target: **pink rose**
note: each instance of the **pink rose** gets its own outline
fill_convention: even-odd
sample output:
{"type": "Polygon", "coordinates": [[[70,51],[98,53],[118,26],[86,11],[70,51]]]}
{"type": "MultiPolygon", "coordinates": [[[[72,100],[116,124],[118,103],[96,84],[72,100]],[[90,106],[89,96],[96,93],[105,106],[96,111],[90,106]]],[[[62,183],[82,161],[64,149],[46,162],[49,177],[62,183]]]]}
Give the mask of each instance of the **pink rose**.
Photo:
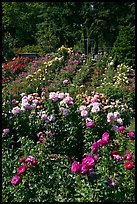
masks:
{"type": "Polygon", "coordinates": [[[88,116],[88,111],[86,110],[82,110],[81,112],[81,116],[84,117],[88,116]]]}
{"type": "Polygon", "coordinates": [[[108,144],[109,137],[109,133],[107,132],[105,132],[102,136],[102,143],[104,144],[108,144]]]}
{"type": "Polygon", "coordinates": [[[124,126],[120,126],[118,129],[118,131],[123,132],[125,128],[124,126]]]}
{"type": "Polygon", "coordinates": [[[135,133],[133,132],[128,132],[127,134],[131,140],[134,140],[135,138],[135,133]]]}
{"type": "Polygon", "coordinates": [[[79,162],[75,161],[72,163],[71,170],[72,172],[77,173],[80,171],[81,165],[80,166],[79,162]]]}
{"type": "Polygon", "coordinates": [[[133,157],[131,153],[129,152],[128,151],[124,157],[124,159],[128,160],[132,160],[133,157]]]}
{"type": "Polygon", "coordinates": [[[87,167],[91,168],[90,167],[94,166],[96,162],[95,161],[94,157],[90,154],[86,155],[86,156],[82,161],[82,166],[84,163],[87,167]]]}
{"type": "Polygon", "coordinates": [[[90,121],[86,123],[86,128],[90,128],[96,125],[91,121],[90,121]]]}
{"type": "Polygon", "coordinates": [[[89,168],[86,164],[82,163],[84,164],[79,165],[81,166],[80,171],[81,174],[86,174],[88,172],[89,168]]]}
{"type": "Polygon", "coordinates": [[[66,78],[63,82],[64,85],[67,85],[69,82],[66,78]]]}
{"type": "Polygon", "coordinates": [[[25,174],[26,170],[27,170],[28,166],[24,165],[21,165],[18,169],[18,174],[16,175],[25,174]]]}
{"type": "Polygon", "coordinates": [[[11,180],[11,184],[16,186],[20,184],[19,183],[21,182],[21,180],[20,176],[16,175],[14,176],[13,176],[11,180]]]}

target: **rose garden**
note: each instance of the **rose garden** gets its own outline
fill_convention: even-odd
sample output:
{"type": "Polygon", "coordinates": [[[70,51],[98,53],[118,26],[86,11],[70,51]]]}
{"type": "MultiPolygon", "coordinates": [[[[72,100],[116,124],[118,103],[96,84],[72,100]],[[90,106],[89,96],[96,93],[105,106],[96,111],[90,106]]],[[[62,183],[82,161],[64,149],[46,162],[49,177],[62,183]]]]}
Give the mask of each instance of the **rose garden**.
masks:
{"type": "Polygon", "coordinates": [[[135,112],[135,92],[134,69],[122,63],[115,66],[113,59],[109,54],[101,54],[95,59],[91,56],[76,52],[71,48],[62,47],[53,52],[34,60],[28,58],[16,57],[2,65],[2,162],[2,186],[3,202],[55,202],[122,202],[135,200],[135,128],[134,124],[135,112]]]}

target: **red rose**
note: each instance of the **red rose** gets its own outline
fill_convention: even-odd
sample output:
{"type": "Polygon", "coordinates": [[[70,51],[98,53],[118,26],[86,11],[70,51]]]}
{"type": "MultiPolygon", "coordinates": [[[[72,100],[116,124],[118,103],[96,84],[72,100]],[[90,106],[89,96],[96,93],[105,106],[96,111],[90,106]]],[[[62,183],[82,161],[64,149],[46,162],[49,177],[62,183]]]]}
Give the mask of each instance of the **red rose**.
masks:
{"type": "Polygon", "coordinates": [[[111,152],[111,155],[119,155],[119,151],[117,150],[115,150],[111,152]]]}
{"type": "Polygon", "coordinates": [[[25,165],[21,165],[18,169],[18,175],[23,174],[25,173],[27,168],[29,167],[25,165]]]}
{"type": "Polygon", "coordinates": [[[124,165],[127,170],[129,170],[133,168],[134,166],[133,162],[129,162],[131,161],[127,162],[124,164],[124,165]]]}

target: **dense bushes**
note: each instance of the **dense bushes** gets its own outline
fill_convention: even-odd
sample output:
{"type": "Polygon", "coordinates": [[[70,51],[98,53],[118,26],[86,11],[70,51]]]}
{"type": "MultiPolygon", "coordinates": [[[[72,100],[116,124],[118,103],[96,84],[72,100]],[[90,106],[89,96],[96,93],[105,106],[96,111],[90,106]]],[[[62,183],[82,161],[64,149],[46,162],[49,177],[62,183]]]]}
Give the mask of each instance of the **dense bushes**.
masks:
{"type": "Polygon", "coordinates": [[[121,63],[123,63],[129,66],[133,66],[135,69],[135,33],[131,27],[127,26],[121,27],[119,34],[116,41],[115,42],[111,52],[112,57],[114,58],[114,61],[116,61],[117,65],[121,63]]]}
{"type": "MultiPolygon", "coordinates": [[[[129,92],[127,98],[118,98],[117,93],[109,92],[109,97],[104,93],[108,86],[107,82],[101,87],[100,87],[103,74],[111,80],[116,75],[110,58],[102,60],[103,65],[101,69],[101,60],[99,62],[99,70],[94,61],[86,56],[74,52],[72,49],[63,46],[55,53],[51,53],[30,63],[26,67],[26,76],[16,81],[10,82],[3,87],[2,120],[2,161],[3,165],[2,182],[3,202],[52,202],[56,201],[61,202],[97,202],[134,201],[134,184],[135,174],[134,170],[135,152],[134,146],[135,134],[133,129],[128,129],[133,115],[133,105],[134,97],[129,92]],[[97,92],[94,83],[94,79],[99,88],[97,92]],[[108,77],[113,73],[112,78],[108,77]],[[93,77],[97,75],[97,78],[93,77]]],[[[123,93],[126,86],[125,82],[123,85],[123,93]]]]}

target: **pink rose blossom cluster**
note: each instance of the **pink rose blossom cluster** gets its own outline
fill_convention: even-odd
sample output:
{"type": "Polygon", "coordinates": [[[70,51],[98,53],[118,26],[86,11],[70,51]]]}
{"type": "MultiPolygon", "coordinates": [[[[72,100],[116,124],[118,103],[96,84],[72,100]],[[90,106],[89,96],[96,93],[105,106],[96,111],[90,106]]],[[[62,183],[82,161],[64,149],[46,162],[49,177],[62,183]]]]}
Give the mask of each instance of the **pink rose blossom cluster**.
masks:
{"type": "Polygon", "coordinates": [[[13,176],[11,180],[11,184],[14,186],[15,186],[19,185],[21,181],[21,177],[19,176],[24,175],[25,175],[26,171],[29,167],[34,167],[38,165],[38,161],[33,157],[31,156],[29,156],[25,158],[21,158],[20,160],[20,164],[22,164],[18,167],[17,171],[17,175],[13,176]]]}
{"type": "Polygon", "coordinates": [[[124,159],[128,161],[124,164],[124,165],[127,170],[132,169],[134,167],[134,163],[130,161],[134,158],[133,157],[132,154],[130,152],[126,152],[125,156],[121,156],[119,151],[117,150],[113,150],[111,153],[112,156],[114,160],[119,161],[117,162],[124,160],[124,159]]]}
{"type": "Polygon", "coordinates": [[[71,166],[71,171],[75,173],[86,174],[90,176],[94,176],[95,174],[94,169],[98,156],[96,155],[94,156],[90,154],[87,154],[85,158],[83,158],[81,163],[80,163],[76,161],[73,162],[71,166]]]}
{"type": "Polygon", "coordinates": [[[110,133],[107,132],[103,133],[102,138],[103,139],[100,139],[92,144],[92,148],[91,146],[93,152],[99,151],[98,150],[98,148],[102,146],[107,145],[109,142],[109,134],[110,133]]]}
{"type": "MultiPolygon", "coordinates": [[[[34,96],[38,96],[38,94],[36,93],[30,94],[28,95],[24,93],[23,93],[21,94],[20,94],[22,98],[21,104],[21,108],[18,106],[14,107],[11,111],[14,115],[16,115],[22,112],[22,111],[24,112],[26,110],[31,110],[35,108],[36,108],[37,104],[38,106],[39,100],[34,96]]],[[[15,102],[14,104],[16,104],[15,102]]]]}
{"type": "Polygon", "coordinates": [[[31,110],[35,108],[36,108],[36,107],[39,102],[39,100],[35,99],[33,95],[27,95],[29,96],[26,95],[22,97],[21,110],[23,111],[27,110],[31,110]]]}

